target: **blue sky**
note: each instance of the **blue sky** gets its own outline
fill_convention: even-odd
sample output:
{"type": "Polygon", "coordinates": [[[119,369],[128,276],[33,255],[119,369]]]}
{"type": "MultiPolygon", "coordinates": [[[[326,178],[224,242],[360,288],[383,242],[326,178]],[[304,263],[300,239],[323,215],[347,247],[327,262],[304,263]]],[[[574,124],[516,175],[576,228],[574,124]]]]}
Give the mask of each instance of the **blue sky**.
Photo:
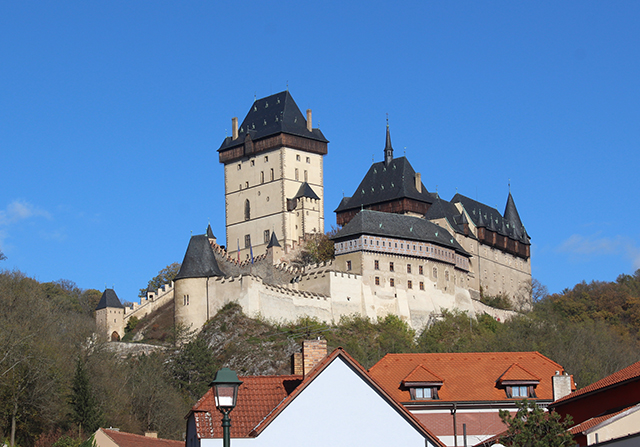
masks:
{"type": "Polygon", "coordinates": [[[469,2],[420,1],[412,2],[169,2],[165,1],[41,2],[0,2],[0,248],[8,258],[0,268],[17,269],[42,281],[70,279],[83,288],[114,287],[121,300],[134,300],[138,290],[165,265],[182,260],[190,235],[203,233],[209,220],[217,237],[224,241],[223,169],[216,152],[236,115],[242,120],[254,100],[288,88],[301,110],[313,109],[314,122],[331,142],[325,161],[325,207],[328,229],[342,195],[351,195],[372,162],[382,160],[387,112],[396,156],[406,155],[429,189],[450,200],[456,191],[504,211],[510,182],[519,213],[532,239],[533,275],[555,293],[584,280],[611,280],[640,268],[639,146],[640,142],[640,3],[628,1],[469,2]]]}

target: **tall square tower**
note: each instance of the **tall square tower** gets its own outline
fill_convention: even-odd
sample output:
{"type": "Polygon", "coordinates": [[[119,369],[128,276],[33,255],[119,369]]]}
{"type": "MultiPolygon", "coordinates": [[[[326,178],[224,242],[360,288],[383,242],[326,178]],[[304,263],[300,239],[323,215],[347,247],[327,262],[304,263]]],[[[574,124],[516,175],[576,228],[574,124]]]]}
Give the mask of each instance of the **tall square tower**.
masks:
{"type": "Polygon", "coordinates": [[[232,118],[232,137],[226,137],[218,151],[220,162],[224,164],[225,182],[226,241],[228,252],[240,251],[241,260],[246,259],[252,249],[254,256],[264,253],[274,232],[285,252],[291,251],[306,235],[324,231],[323,157],[327,152],[328,141],[319,129],[313,128],[311,110],[307,110],[306,120],[287,90],[255,101],[239,128],[237,118],[232,118]]]}

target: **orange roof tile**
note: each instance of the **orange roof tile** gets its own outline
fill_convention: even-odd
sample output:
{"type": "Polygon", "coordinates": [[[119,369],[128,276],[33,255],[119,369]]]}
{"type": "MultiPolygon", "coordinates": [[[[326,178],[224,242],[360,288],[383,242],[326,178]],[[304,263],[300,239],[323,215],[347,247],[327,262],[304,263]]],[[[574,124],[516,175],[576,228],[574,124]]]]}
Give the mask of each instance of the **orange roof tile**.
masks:
{"type": "Polygon", "coordinates": [[[529,382],[540,381],[540,378],[531,373],[517,363],[513,363],[499,378],[499,382],[529,382]]]}
{"type": "Polygon", "coordinates": [[[427,369],[422,365],[418,365],[415,369],[410,372],[402,381],[403,384],[408,383],[443,383],[443,379],[433,373],[427,369]]]}
{"type": "Polygon", "coordinates": [[[557,370],[564,374],[564,367],[537,352],[492,352],[490,353],[429,353],[407,354],[388,354],[370,369],[369,373],[393,398],[400,402],[411,402],[409,389],[402,386],[403,379],[418,366],[422,365],[435,375],[441,377],[444,383],[438,393],[440,401],[458,402],[465,401],[509,401],[503,389],[496,386],[498,379],[508,372],[515,377],[525,373],[527,378],[542,378],[536,388],[537,400],[553,400],[552,377],[557,370]],[[512,372],[508,371],[516,362],[520,368],[513,368],[512,372]]]}
{"type": "MultiPolygon", "coordinates": [[[[237,405],[233,412],[231,432],[231,437],[247,437],[269,413],[291,393],[302,381],[302,376],[296,375],[287,375],[283,376],[246,376],[238,378],[243,382],[238,391],[238,400],[237,405]]],[[[194,415],[199,438],[222,437],[222,428],[217,419],[221,419],[222,415],[218,411],[215,406],[213,390],[210,388],[205,394],[194,406],[191,411],[194,415]],[[216,420],[212,423],[212,419],[216,420]]]]}
{"type": "Polygon", "coordinates": [[[554,407],[561,403],[565,403],[581,396],[588,394],[596,393],[604,389],[629,381],[636,380],[640,380],[640,361],[591,384],[564,397],[556,401],[551,405],[554,407]]]}
{"type": "Polygon", "coordinates": [[[159,438],[155,438],[146,436],[128,433],[110,429],[101,429],[104,433],[116,443],[119,447],[184,447],[184,441],[178,441],[159,438]]]}

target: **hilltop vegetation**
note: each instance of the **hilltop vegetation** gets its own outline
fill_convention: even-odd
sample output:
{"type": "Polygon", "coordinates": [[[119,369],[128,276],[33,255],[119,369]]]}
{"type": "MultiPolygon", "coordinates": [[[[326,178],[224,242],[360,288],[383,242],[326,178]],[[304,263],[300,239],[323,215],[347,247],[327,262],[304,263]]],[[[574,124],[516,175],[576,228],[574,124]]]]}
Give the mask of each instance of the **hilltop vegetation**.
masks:
{"type": "Polygon", "coordinates": [[[329,349],[341,346],[368,369],[387,353],[414,352],[515,351],[536,350],[563,365],[582,387],[640,359],[640,270],[631,275],[622,275],[614,282],[582,283],[559,294],[540,294],[532,310],[504,323],[499,323],[487,315],[471,318],[463,313],[446,313],[424,330],[416,332],[394,315],[373,322],[357,316],[344,318],[334,324],[327,324],[306,317],[291,323],[276,323],[245,316],[238,305],[228,304],[195,336],[184,328],[172,326],[172,308],[168,308],[130,325],[127,338],[159,344],[165,347],[154,354],[123,357],[92,337],[95,328],[92,312],[102,293],[94,290],[81,291],[70,281],[40,283],[17,272],[0,273],[0,380],[0,439],[10,443],[14,431],[16,444],[23,446],[78,445],[92,430],[97,421],[131,432],[158,431],[161,437],[183,439],[185,413],[206,390],[216,371],[226,365],[243,374],[290,374],[290,356],[298,350],[301,339],[320,336],[327,339],[329,349]],[[85,417],[88,405],[96,417],[85,417]]]}

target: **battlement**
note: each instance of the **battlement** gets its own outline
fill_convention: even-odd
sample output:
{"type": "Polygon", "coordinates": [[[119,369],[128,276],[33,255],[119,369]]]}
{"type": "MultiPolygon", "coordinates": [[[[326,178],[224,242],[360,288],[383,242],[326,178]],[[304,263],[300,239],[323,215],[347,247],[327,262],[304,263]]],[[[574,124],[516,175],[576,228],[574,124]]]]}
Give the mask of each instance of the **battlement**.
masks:
{"type": "Polygon", "coordinates": [[[140,303],[134,303],[130,306],[125,308],[124,320],[125,324],[130,318],[134,316],[140,319],[162,306],[174,298],[174,284],[173,281],[169,284],[163,285],[154,292],[148,292],[144,298],[140,298],[140,303]]]}

